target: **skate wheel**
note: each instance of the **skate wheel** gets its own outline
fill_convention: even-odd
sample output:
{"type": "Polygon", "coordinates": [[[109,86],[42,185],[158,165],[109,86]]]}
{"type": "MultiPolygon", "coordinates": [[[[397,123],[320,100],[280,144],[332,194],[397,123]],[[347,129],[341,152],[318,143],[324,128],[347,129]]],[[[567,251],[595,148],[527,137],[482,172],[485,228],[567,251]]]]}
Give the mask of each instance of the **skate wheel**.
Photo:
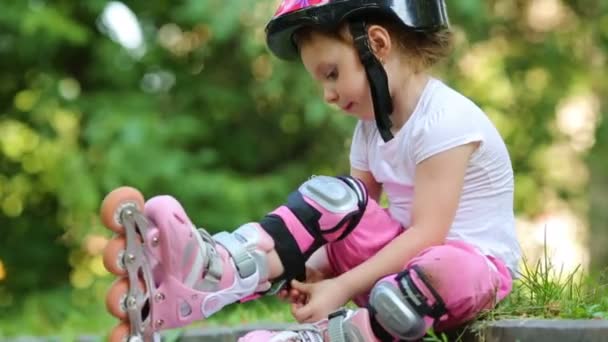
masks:
{"type": "MultiPolygon", "coordinates": [[[[106,296],[106,306],[108,311],[114,316],[121,320],[125,320],[128,318],[127,305],[127,300],[129,289],[129,282],[126,276],[115,281],[112,285],[106,296]]],[[[138,296],[143,296],[148,295],[144,280],[142,279],[138,279],[139,291],[138,296]]]]}
{"type": "Polygon", "coordinates": [[[108,311],[114,316],[122,320],[126,320],[128,315],[127,312],[126,300],[128,295],[129,285],[127,277],[116,280],[112,285],[106,296],[106,306],[108,311]]]}
{"type": "Polygon", "coordinates": [[[125,276],[127,273],[123,260],[123,258],[126,248],[126,241],[124,237],[115,237],[110,240],[107,244],[104,250],[103,255],[103,263],[106,269],[111,273],[118,276],[125,276]]]}
{"type": "Polygon", "coordinates": [[[130,336],[130,329],[129,324],[125,323],[121,323],[113,328],[111,332],[108,337],[108,341],[111,342],[127,342],[130,336]]]}
{"type": "Polygon", "coordinates": [[[144,202],[143,196],[137,189],[130,187],[120,187],[109,193],[103,200],[100,211],[100,215],[102,222],[106,227],[115,232],[120,233],[124,233],[124,228],[120,220],[120,212],[127,206],[131,205],[143,212],[144,202]]]}

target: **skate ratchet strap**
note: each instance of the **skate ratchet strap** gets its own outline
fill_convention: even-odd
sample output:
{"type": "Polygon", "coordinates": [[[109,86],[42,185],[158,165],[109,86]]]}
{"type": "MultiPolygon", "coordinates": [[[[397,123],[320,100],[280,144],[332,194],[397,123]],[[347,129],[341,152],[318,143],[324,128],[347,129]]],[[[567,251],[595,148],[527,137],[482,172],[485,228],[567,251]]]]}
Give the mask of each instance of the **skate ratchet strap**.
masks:
{"type": "Polygon", "coordinates": [[[409,303],[416,308],[416,311],[422,315],[428,316],[438,320],[448,312],[442,299],[432,286],[424,273],[417,265],[415,265],[397,275],[396,280],[400,289],[409,303]],[[430,306],[428,303],[428,299],[418,288],[412,279],[410,274],[412,270],[416,272],[416,274],[433,296],[435,301],[434,305],[430,306]]]}
{"type": "Polygon", "coordinates": [[[257,271],[257,265],[253,257],[244,246],[242,241],[239,241],[233,233],[221,232],[214,235],[213,237],[215,241],[223,246],[228,251],[232,258],[239,274],[241,278],[247,278],[252,275],[257,271]]]}
{"type": "Polygon", "coordinates": [[[198,229],[199,235],[203,242],[206,263],[205,268],[205,276],[202,278],[212,286],[219,284],[223,273],[223,264],[221,258],[218,254],[215,248],[215,242],[210,234],[203,228],[198,229]]]}
{"type": "Polygon", "coordinates": [[[328,333],[330,342],[345,342],[344,323],[347,313],[346,309],[341,309],[328,315],[328,333]]]}

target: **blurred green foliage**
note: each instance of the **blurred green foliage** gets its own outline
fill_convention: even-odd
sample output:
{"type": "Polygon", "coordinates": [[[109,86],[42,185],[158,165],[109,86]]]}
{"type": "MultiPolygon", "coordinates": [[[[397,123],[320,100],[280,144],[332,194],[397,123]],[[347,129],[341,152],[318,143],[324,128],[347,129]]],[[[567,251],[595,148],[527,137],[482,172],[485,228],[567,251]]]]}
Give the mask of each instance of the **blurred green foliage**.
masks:
{"type": "MultiPolygon", "coordinates": [[[[111,2],[103,0],[75,1],[30,0],[3,3],[0,13],[0,323],[29,312],[41,325],[32,333],[49,334],[65,324],[79,326],[73,329],[98,329],[104,324],[84,326],[76,317],[100,312],[109,276],[104,272],[99,255],[110,233],[102,228],[96,215],[103,196],[118,185],[139,187],[147,197],[168,192],[183,202],[193,221],[214,232],[257,219],[283,201],[286,195],[311,174],[343,174],[348,172],[347,150],[354,121],[322,103],[319,92],[299,64],[276,61],[265,49],[263,26],[275,9],[276,1],[186,0],[178,3],[129,1],[124,3],[135,13],[143,38],[140,47],[126,48],[101,14],[111,2]],[[61,294],[45,303],[39,293],[53,292],[61,294]]],[[[563,200],[581,216],[606,212],[606,170],[608,135],[605,120],[605,96],[608,92],[606,57],[608,50],[608,3],[600,0],[499,0],[483,1],[448,1],[451,19],[457,38],[454,56],[436,70],[438,75],[479,104],[498,126],[508,144],[516,173],[516,207],[518,214],[528,218],[544,213],[548,204],[563,200]],[[589,201],[590,178],[599,194],[589,201]]],[[[125,30],[130,24],[123,18],[117,26],[125,30]]],[[[599,237],[604,227],[594,226],[599,237]]]]}

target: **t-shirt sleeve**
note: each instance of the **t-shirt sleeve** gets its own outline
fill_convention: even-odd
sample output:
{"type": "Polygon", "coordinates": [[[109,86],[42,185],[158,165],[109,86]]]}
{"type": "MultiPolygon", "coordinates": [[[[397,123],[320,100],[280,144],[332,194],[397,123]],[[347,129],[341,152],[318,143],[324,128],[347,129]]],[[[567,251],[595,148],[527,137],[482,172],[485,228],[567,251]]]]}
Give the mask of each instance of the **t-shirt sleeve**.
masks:
{"type": "Polygon", "coordinates": [[[360,170],[365,171],[369,171],[368,154],[368,139],[363,122],[359,121],[356,126],[353,134],[350,152],[350,161],[351,167],[360,170]]]}
{"type": "Polygon", "coordinates": [[[479,124],[475,119],[479,114],[474,111],[468,112],[454,111],[444,108],[428,114],[423,120],[420,120],[419,125],[415,130],[414,135],[413,154],[415,163],[418,164],[432,156],[450,149],[473,142],[479,142],[483,143],[483,134],[479,124]]]}

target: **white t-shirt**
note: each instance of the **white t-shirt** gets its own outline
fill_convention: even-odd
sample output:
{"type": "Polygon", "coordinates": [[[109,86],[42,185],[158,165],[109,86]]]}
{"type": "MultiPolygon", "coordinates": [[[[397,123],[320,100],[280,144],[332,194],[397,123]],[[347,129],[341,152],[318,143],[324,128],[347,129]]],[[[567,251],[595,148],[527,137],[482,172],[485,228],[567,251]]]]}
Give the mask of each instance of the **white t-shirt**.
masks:
{"type": "Polygon", "coordinates": [[[389,213],[406,227],[410,226],[411,212],[414,195],[414,178],[416,165],[429,157],[452,148],[472,142],[480,142],[480,146],[472,155],[467,168],[460,202],[447,239],[464,241],[477,247],[481,253],[501,259],[514,274],[517,269],[521,254],[516,236],[513,203],[514,182],[511,161],[506,147],[499,133],[484,112],[472,102],[437,79],[431,79],[427,84],[411,117],[389,142],[383,142],[374,121],[359,121],[355,129],[350,154],[351,166],[357,169],[371,172],[376,180],[381,183],[389,201],[389,213]]]}

